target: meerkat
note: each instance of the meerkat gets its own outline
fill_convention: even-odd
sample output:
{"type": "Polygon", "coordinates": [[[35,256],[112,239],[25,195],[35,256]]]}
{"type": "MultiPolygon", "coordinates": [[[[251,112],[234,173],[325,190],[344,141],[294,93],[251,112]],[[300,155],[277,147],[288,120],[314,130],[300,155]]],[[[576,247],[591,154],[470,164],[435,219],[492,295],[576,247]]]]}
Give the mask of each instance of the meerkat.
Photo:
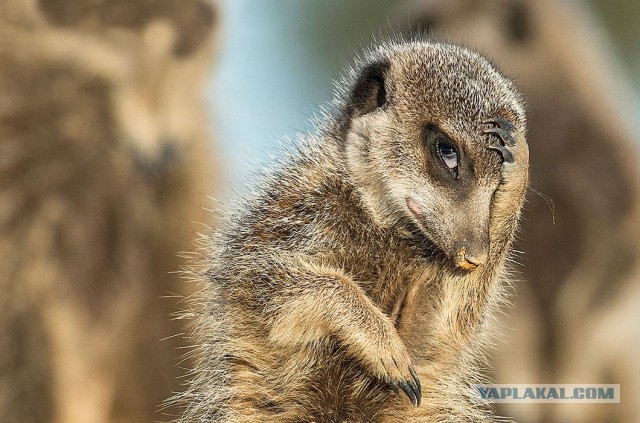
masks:
{"type": "Polygon", "coordinates": [[[178,399],[187,407],[181,421],[234,422],[320,422],[483,421],[491,418],[486,409],[471,402],[469,383],[480,380],[477,366],[507,274],[507,262],[528,180],[528,149],[525,139],[525,114],[520,96],[513,83],[480,55],[454,45],[416,41],[387,43],[371,51],[346,77],[336,112],[316,134],[303,139],[263,182],[255,197],[247,200],[210,239],[209,263],[199,274],[206,287],[200,300],[204,302],[193,332],[200,348],[190,387],[178,399]]]}
{"type": "MultiPolygon", "coordinates": [[[[636,358],[640,353],[637,337],[637,312],[622,318],[632,298],[640,308],[640,297],[633,293],[640,277],[640,189],[638,167],[637,133],[629,124],[634,121],[621,89],[625,79],[610,56],[612,50],[597,23],[581,2],[549,0],[492,0],[480,2],[465,0],[417,0],[408,21],[413,30],[429,29],[432,37],[465,44],[486,55],[515,78],[528,104],[528,141],[534,160],[531,164],[531,193],[522,216],[521,228],[514,249],[519,251],[518,283],[513,302],[501,322],[506,336],[493,355],[494,379],[504,383],[621,383],[626,397],[640,397],[640,371],[636,358]]],[[[499,412],[527,422],[640,421],[640,403],[624,400],[619,404],[499,404],[499,412]]]]}
{"type": "Polygon", "coordinates": [[[175,271],[186,262],[178,254],[191,248],[196,232],[211,220],[202,207],[217,178],[203,96],[203,80],[210,74],[216,22],[215,5],[205,0],[102,1],[98,3],[12,0],[0,2],[0,285],[0,421],[4,423],[85,423],[148,422],[160,420],[159,404],[178,388],[182,369],[175,365],[186,345],[177,334],[181,325],[169,316],[179,307],[177,297],[190,294],[175,271]]]}

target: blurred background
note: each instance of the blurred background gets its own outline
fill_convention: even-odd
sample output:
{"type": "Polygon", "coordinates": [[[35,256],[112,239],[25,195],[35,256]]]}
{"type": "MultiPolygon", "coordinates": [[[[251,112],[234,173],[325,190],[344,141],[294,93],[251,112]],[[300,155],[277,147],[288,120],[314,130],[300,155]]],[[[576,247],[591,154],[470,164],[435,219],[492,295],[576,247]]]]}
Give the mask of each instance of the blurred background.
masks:
{"type": "Polygon", "coordinates": [[[637,171],[640,113],[640,1],[413,0],[269,0],[102,0],[3,0],[0,8],[0,293],[0,422],[146,422],[167,420],[178,411],[158,405],[177,390],[189,364],[182,322],[169,318],[195,288],[174,271],[200,263],[196,250],[197,234],[216,224],[208,208],[221,208],[252,182],[251,170],[270,161],[283,141],[310,130],[320,107],[330,107],[335,81],[355,55],[372,43],[396,33],[413,34],[464,43],[486,54],[521,87],[528,105],[532,179],[519,242],[513,304],[501,320],[504,336],[491,355],[492,379],[498,383],[621,383],[622,403],[601,405],[504,404],[497,412],[523,422],[640,421],[640,391],[640,182],[637,171]]]}

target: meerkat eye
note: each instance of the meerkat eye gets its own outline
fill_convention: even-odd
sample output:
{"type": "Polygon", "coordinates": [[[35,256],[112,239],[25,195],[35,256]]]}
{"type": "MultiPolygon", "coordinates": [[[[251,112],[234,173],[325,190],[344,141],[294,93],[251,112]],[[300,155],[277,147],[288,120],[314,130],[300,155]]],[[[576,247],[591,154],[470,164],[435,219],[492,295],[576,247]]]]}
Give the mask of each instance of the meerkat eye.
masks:
{"type": "Polygon", "coordinates": [[[450,171],[451,170],[456,177],[458,173],[458,154],[455,148],[449,145],[440,142],[437,147],[439,156],[450,171]]]}

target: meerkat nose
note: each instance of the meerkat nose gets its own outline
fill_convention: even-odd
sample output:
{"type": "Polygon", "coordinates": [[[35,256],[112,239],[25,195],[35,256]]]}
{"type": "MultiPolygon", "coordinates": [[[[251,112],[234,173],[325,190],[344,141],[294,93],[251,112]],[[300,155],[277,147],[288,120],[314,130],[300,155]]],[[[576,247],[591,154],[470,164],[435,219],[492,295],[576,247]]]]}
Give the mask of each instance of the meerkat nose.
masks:
{"type": "Polygon", "coordinates": [[[486,255],[474,254],[468,251],[466,247],[462,247],[457,251],[456,256],[456,266],[466,270],[473,270],[486,262],[486,255]]]}
{"type": "Polygon", "coordinates": [[[466,255],[466,260],[476,266],[480,266],[480,265],[484,264],[485,260],[484,258],[478,258],[474,256],[466,255]]]}

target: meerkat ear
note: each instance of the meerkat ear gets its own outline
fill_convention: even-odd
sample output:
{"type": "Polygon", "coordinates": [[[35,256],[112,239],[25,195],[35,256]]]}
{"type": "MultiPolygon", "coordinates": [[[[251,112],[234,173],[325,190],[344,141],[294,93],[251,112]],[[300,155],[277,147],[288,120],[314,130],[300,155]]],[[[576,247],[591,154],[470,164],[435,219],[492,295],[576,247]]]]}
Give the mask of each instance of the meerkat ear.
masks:
{"type": "Polygon", "coordinates": [[[385,85],[387,71],[390,65],[388,61],[380,61],[368,65],[363,69],[354,86],[351,92],[348,108],[348,113],[350,117],[362,115],[369,113],[386,104],[387,100],[387,91],[385,85]]]}

